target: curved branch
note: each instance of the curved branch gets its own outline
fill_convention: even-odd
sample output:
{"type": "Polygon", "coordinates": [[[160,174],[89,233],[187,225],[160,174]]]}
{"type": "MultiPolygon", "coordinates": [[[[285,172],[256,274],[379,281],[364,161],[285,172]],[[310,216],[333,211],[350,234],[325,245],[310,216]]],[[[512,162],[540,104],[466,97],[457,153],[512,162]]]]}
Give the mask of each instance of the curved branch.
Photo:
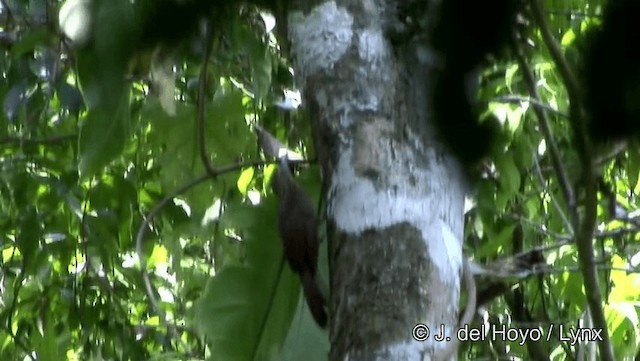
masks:
{"type": "Polygon", "coordinates": [[[136,250],[140,264],[142,277],[146,293],[152,306],[154,312],[159,316],[160,320],[167,328],[174,338],[180,342],[184,348],[187,354],[189,354],[188,347],[184,342],[180,336],[175,325],[167,321],[164,311],[160,308],[146,268],[146,261],[142,249],[142,242],[150,223],[161,209],[171,200],[175,197],[200,184],[209,179],[208,174],[197,178],[188,183],[164,198],[157,204],[151,210],[144,219],[137,233],[136,240],[136,250]]]}
{"type": "Polygon", "coordinates": [[[165,314],[160,307],[155,295],[155,291],[150,279],[146,266],[146,261],[142,249],[142,243],[152,221],[162,208],[170,201],[181,194],[206,181],[206,180],[213,179],[220,175],[251,166],[253,167],[273,163],[260,160],[258,161],[251,161],[229,165],[213,170],[212,174],[207,173],[192,180],[165,197],[157,203],[145,217],[137,232],[135,243],[136,247],[136,252],[140,261],[141,274],[145,288],[146,293],[154,313],[158,315],[162,324],[168,329],[172,336],[180,342],[184,348],[187,354],[190,354],[188,347],[181,338],[175,325],[168,322],[165,314]]]}
{"type": "Polygon", "coordinates": [[[208,64],[211,51],[212,36],[211,23],[207,21],[206,25],[205,46],[205,52],[200,74],[198,87],[197,106],[197,125],[196,129],[198,142],[199,155],[206,172],[210,177],[214,177],[216,172],[209,158],[206,146],[205,118],[206,98],[207,92],[208,64]]]}

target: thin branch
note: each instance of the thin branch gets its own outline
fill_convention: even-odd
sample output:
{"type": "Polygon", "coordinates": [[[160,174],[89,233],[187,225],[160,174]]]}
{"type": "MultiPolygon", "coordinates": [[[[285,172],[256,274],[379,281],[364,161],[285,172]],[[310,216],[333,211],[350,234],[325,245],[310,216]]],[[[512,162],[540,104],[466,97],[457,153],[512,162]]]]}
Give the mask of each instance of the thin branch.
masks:
{"type": "Polygon", "coordinates": [[[607,361],[614,361],[615,359],[606,320],[602,306],[603,297],[600,289],[597,271],[594,259],[593,237],[597,218],[597,188],[593,169],[590,165],[586,167],[584,176],[585,186],[584,212],[581,226],[576,236],[576,243],[578,251],[579,261],[585,282],[584,283],[586,296],[589,306],[595,327],[602,330],[602,340],[599,344],[600,354],[601,359],[607,361]]]}
{"type": "Polygon", "coordinates": [[[37,361],[36,360],[32,355],[30,351],[27,347],[17,335],[14,335],[12,330],[9,326],[5,325],[2,327],[4,328],[6,333],[10,336],[17,347],[18,349],[22,349],[26,357],[33,361],[37,361]]]}
{"type": "Polygon", "coordinates": [[[539,98],[535,98],[523,96],[511,95],[506,95],[508,96],[503,96],[492,99],[490,102],[501,103],[513,104],[514,103],[519,104],[524,102],[529,103],[535,107],[536,107],[547,112],[552,113],[565,118],[569,119],[569,114],[562,112],[559,110],[554,108],[548,104],[543,102],[539,98]]]}
{"type": "Polygon", "coordinates": [[[180,342],[188,355],[190,353],[187,346],[180,336],[175,325],[171,323],[169,323],[164,312],[159,306],[157,299],[146,268],[146,259],[142,250],[142,244],[146,231],[149,227],[150,223],[161,209],[170,201],[177,196],[198,185],[210,178],[209,175],[203,175],[193,180],[188,183],[164,198],[157,204],[152,209],[145,218],[137,232],[136,243],[136,250],[139,259],[143,281],[147,295],[154,311],[160,318],[161,321],[167,328],[174,338],[180,342]]]}
{"type": "Polygon", "coordinates": [[[561,48],[551,32],[545,16],[544,14],[543,7],[539,0],[530,0],[530,5],[533,16],[540,30],[542,38],[549,51],[552,58],[556,66],[566,88],[569,94],[569,99],[579,99],[580,89],[577,81],[571,69],[564,56],[561,48]]]}
{"type": "Polygon", "coordinates": [[[65,145],[69,142],[77,139],[77,134],[71,134],[67,135],[63,135],[55,136],[49,138],[37,139],[27,139],[19,137],[13,137],[9,136],[0,138],[0,145],[10,145],[14,146],[25,145],[31,146],[32,145],[65,145]]]}
{"type": "MultiPolygon", "coordinates": [[[[284,252],[283,255],[280,259],[276,281],[275,279],[276,284],[272,287],[269,299],[266,310],[271,310],[276,297],[276,293],[280,282],[282,279],[282,273],[284,268],[285,258],[284,259],[284,252]]],[[[269,317],[269,313],[268,311],[264,313],[259,330],[260,334],[258,336],[257,341],[253,348],[251,360],[255,360],[259,349],[260,343],[264,336],[265,332],[267,328],[266,325],[269,317]]]]}
{"type": "MultiPolygon", "coordinates": [[[[511,257],[507,259],[500,259],[486,265],[481,266],[474,263],[474,275],[483,277],[488,279],[512,281],[513,280],[523,280],[535,275],[540,275],[561,274],[566,272],[575,273],[583,272],[579,266],[562,267],[552,267],[544,263],[528,265],[528,268],[518,267],[513,260],[517,257],[511,257]]],[[[629,268],[617,267],[613,267],[605,260],[596,263],[595,268],[600,270],[623,272],[630,274],[640,274],[640,270],[634,270],[629,268]]],[[[531,253],[535,250],[532,249],[522,253],[531,253]]]]}
{"type": "Polygon", "coordinates": [[[0,0],[0,5],[2,5],[2,9],[4,10],[0,15],[4,16],[3,23],[6,25],[13,21],[14,16],[13,15],[12,11],[5,0],[0,0]]]}
{"type": "Polygon", "coordinates": [[[206,104],[208,65],[211,49],[212,36],[211,23],[206,23],[205,47],[205,51],[199,79],[199,84],[197,100],[197,124],[196,128],[199,153],[201,161],[206,171],[206,174],[195,179],[181,187],[172,194],[164,198],[152,209],[144,220],[138,231],[136,239],[136,249],[140,262],[143,281],[147,295],[154,311],[160,318],[174,338],[179,341],[189,355],[188,347],[182,340],[177,330],[176,325],[169,323],[163,311],[159,306],[157,299],[146,268],[146,261],[142,253],[142,243],[147,229],[150,223],[156,215],[170,200],[209,179],[213,179],[224,171],[215,169],[210,161],[206,147],[205,116],[206,104]]]}
{"type": "Polygon", "coordinates": [[[539,223],[534,222],[525,217],[519,216],[510,215],[509,218],[515,221],[520,222],[524,225],[528,227],[533,229],[537,233],[558,241],[553,244],[558,244],[564,242],[573,242],[573,236],[551,231],[542,227],[539,223]]]}
{"type": "MultiPolygon", "coordinates": [[[[18,337],[18,335],[13,333],[13,315],[15,311],[18,301],[20,290],[24,283],[25,275],[24,271],[26,267],[24,259],[23,259],[21,269],[19,274],[14,285],[13,293],[13,297],[11,301],[11,305],[9,308],[9,313],[7,318],[7,322],[5,326],[8,333],[14,341],[16,345],[19,348],[23,349],[26,355],[31,361],[36,361],[29,351],[25,344],[18,337]]],[[[15,248],[14,251],[11,257],[15,256],[15,248]]]]}
{"type": "Polygon", "coordinates": [[[545,13],[549,15],[561,16],[577,20],[582,19],[592,18],[597,19],[601,18],[601,15],[581,11],[559,10],[553,10],[545,9],[545,13]]]}
{"type": "MultiPolygon", "coordinates": [[[[571,221],[567,218],[563,209],[558,202],[558,201],[551,191],[549,191],[545,180],[540,167],[538,156],[536,152],[534,152],[534,164],[535,172],[538,177],[541,186],[544,191],[548,193],[552,203],[554,207],[562,219],[565,226],[571,234],[572,238],[575,233],[575,227],[578,225],[573,221],[577,222],[577,219],[571,221]]],[[[565,201],[569,204],[569,202],[565,197],[565,201]]],[[[571,214],[572,218],[574,217],[573,211],[571,214]]],[[[573,195],[572,191],[569,195],[573,195]]],[[[575,216],[577,217],[577,212],[575,216]]]]}
{"type": "MultiPolygon", "coordinates": [[[[575,236],[551,231],[545,229],[538,224],[524,217],[510,216],[509,219],[520,222],[530,228],[537,233],[555,240],[556,242],[548,246],[540,246],[538,247],[555,248],[563,245],[572,244],[574,240],[575,236]]],[[[609,238],[617,238],[628,235],[636,235],[640,230],[633,221],[630,228],[620,228],[604,231],[599,231],[594,233],[594,238],[598,240],[609,238]]]]}
{"type": "Polygon", "coordinates": [[[205,46],[205,52],[200,72],[197,102],[197,128],[196,126],[199,153],[201,161],[207,173],[210,177],[215,177],[216,172],[210,160],[206,147],[205,115],[207,92],[208,64],[212,45],[212,24],[209,22],[206,23],[205,46]]]}
{"type": "MultiPolygon", "coordinates": [[[[581,267],[577,266],[572,267],[552,268],[538,268],[522,273],[528,275],[558,274],[567,272],[574,273],[582,273],[581,267]]],[[[636,271],[623,268],[619,267],[613,267],[609,265],[604,265],[604,261],[594,267],[598,270],[604,270],[611,271],[624,272],[628,274],[632,273],[635,274],[640,274],[640,270],[636,271]]]]}
{"type": "Polygon", "coordinates": [[[512,257],[516,259],[524,257],[528,254],[535,253],[539,253],[557,249],[563,246],[572,244],[573,243],[570,240],[559,242],[550,245],[546,245],[536,246],[528,249],[521,252],[515,253],[512,257]]]}
{"type": "MultiPolygon", "coordinates": [[[[536,116],[550,155],[553,168],[557,178],[571,218],[570,230],[573,235],[579,221],[574,190],[569,179],[567,172],[562,162],[559,150],[550,126],[546,113],[542,111],[539,107],[534,107],[534,112],[536,116]]],[[[515,38],[512,35],[511,42],[519,67],[523,74],[525,83],[528,89],[530,96],[536,101],[540,102],[540,97],[536,87],[536,81],[532,71],[523,54],[521,45],[520,47],[515,38]]],[[[541,176],[540,170],[536,160],[537,169],[541,176]]]]}
{"type": "Polygon", "coordinates": [[[530,0],[530,5],[533,16],[538,25],[544,42],[562,79],[568,94],[570,106],[570,121],[574,134],[574,141],[582,161],[586,164],[591,161],[591,147],[586,130],[584,113],[581,104],[581,95],[579,83],[564,56],[561,47],[553,36],[551,32],[542,7],[541,0],[530,0]]]}
{"type": "Polygon", "coordinates": [[[587,134],[585,113],[581,101],[579,85],[562,53],[560,46],[551,33],[542,8],[541,0],[530,0],[533,16],[538,24],[544,41],[563,81],[568,93],[570,105],[570,122],[574,135],[574,141],[582,167],[584,186],[584,212],[580,220],[580,224],[575,238],[578,251],[579,261],[584,279],[586,298],[592,315],[594,327],[602,330],[602,340],[599,344],[600,356],[603,361],[616,361],[602,305],[603,297],[600,289],[597,271],[594,260],[593,238],[597,219],[597,185],[594,168],[591,144],[587,134]]]}

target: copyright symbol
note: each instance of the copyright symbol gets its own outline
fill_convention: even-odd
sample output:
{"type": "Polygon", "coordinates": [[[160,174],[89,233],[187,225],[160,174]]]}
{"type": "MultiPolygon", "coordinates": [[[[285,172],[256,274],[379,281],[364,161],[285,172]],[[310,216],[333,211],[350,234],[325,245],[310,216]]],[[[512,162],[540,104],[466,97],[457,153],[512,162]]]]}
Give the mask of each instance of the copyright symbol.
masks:
{"type": "Polygon", "coordinates": [[[415,340],[420,341],[424,341],[428,338],[430,334],[430,330],[429,329],[426,325],[422,324],[417,324],[413,329],[412,331],[412,335],[415,340]]]}

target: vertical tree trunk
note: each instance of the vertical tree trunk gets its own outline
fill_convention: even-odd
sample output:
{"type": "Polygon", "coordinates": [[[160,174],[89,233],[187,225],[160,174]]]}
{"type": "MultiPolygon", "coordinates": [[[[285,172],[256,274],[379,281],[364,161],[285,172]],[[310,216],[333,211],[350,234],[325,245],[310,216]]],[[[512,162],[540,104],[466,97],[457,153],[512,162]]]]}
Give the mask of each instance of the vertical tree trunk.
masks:
{"type": "Polygon", "coordinates": [[[457,322],[462,257],[461,244],[463,225],[464,186],[461,174],[454,160],[437,141],[430,124],[428,51],[424,40],[411,40],[409,36],[404,44],[392,46],[389,36],[389,29],[397,16],[396,5],[383,6],[382,1],[342,1],[323,2],[301,9],[293,9],[289,14],[289,35],[297,78],[312,117],[315,145],[326,187],[327,219],[329,226],[331,274],[330,319],[331,360],[436,360],[449,343],[433,341],[433,337],[421,342],[412,338],[412,330],[418,322],[430,326],[432,337],[442,323],[451,338],[457,322]]]}

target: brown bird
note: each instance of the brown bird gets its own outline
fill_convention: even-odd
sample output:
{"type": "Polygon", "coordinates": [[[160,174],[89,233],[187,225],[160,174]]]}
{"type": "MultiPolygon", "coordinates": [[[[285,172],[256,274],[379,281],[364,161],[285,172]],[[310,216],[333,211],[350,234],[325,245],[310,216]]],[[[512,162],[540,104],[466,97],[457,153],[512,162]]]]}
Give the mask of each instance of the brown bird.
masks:
{"type": "Polygon", "coordinates": [[[300,276],[304,294],[311,313],[313,317],[320,327],[325,328],[327,323],[327,314],[325,310],[325,301],[316,282],[316,278],[319,242],[317,231],[318,223],[312,202],[300,185],[296,183],[291,172],[287,156],[283,156],[274,177],[272,185],[274,191],[279,198],[278,225],[285,256],[292,270],[300,276]]]}

